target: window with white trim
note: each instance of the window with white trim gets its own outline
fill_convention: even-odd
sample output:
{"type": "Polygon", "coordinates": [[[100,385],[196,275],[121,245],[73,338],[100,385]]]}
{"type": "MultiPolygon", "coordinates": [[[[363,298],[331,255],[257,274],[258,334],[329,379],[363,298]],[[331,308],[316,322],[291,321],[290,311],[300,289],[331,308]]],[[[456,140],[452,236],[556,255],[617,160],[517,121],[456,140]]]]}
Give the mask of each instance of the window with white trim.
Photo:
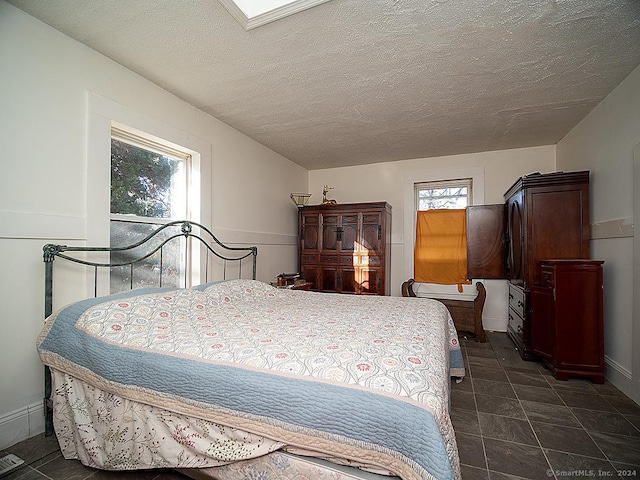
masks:
{"type": "Polygon", "coordinates": [[[464,178],[462,179],[433,181],[417,183],[415,185],[415,211],[423,211],[431,209],[462,209],[472,204],[472,178],[464,178]]]}
{"type": "Polygon", "coordinates": [[[460,228],[460,210],[464,215],[464,209],[473,203],[472,188],[472,178],[461,178],[459,179],[442,179],[431,181],[414,183],[414,197],[413,252],[414,256],[412,277],[416,279],[415,290],[419,296],[427,292],[420,291],[423,287],[430,292],[447,290],[457,283],[458,292],[462,292],[466,279],[466,263],[461,255],[460,228]],[[442,210],[452,210],[450,214],[445,214],[442,210]]]}
{"type": "MultiPolygon", "coordinates": [[[[191,169],[191,155],[172,146],[112,126],[111,134],[110,233],[110,243],[112,247],[132,244],[148,235],[160,226],[174,220],[189,219],[189,181],[191,169]]],[[[178,244],[173,242],[162,253],[154,256],[134,267],[113,267],[110,274],[111,293],[146,286],[157,286],[161,274],[163,286],[177,286],[187,267],[184,259],[180,257],[178,244]]],[[[112,253],[112,261],[126,261],[126,255],[135,256],[136,252],[112,253]]]]}

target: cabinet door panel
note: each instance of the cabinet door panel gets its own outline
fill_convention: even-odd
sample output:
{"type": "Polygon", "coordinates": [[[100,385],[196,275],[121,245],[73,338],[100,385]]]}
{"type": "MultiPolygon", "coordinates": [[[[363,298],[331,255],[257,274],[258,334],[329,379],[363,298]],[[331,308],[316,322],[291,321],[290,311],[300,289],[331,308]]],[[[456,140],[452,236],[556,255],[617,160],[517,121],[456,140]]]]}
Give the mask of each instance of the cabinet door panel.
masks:
{"type": "Polygon", "coordinates": [[[558,337],[557,341],[562,345],[562,349],[557,353],[556,361],[559,368],[588,367],[602,367],[603,349],[603,344],[601,320],[602,302],[602,269],[586,266],[582,268],[576,267],[571,269],[557,268],[555,276],[557,300],[555,306],[558,323],[557,327],[558,337]]]}
{"type": "Polygon", "coordinates": [[[338,249],[338,237],[339,219],[338,215],[332,214],[324,214],[321,216],[322,220],[321,230],[322,228],[322,250],[337,251],[338,249]]]}
{"type": "Polygon", "coordinates": [[[530,205],[528,215],[531,220],[530,225],[529,243],[530,279],[533,285],[541,281],[539,261],[546,259],[589,258],[588,242],[583,240],[584,222],[582,191],[578,189],[570,190],[551,191],[541,188],[531,192],[529,201],[530,205]]]}
{"type": "Polygon", "coordinates": [[[301,235],[300,242],[300,247],[302,251],[318,251],[320,247],[319,243],[320,233],[320,226],[318,214],[302,214],[300,217],[301,228],[300,235],[301,235]]]}
{"type": "Polygon", "coordinates": [[[357,246],[357,223],[355,224],[349,223],[345,224],[343,223],[341,231],[341,251],[352,251],[356,250],[357,246]]]}
{"type": "Polygon", "coordinates": [[[321,268],[321,273],[320,277],[321,279],[322,285],[319,289],[323,291],[339,291],[339,286],[337,282],[337,277],[338,269],[324,265],[321,268]]]}
{"type": "Polygon", "coordinates": [[[359,287],[358,282],[356,278],[356,273],[355,269],[350,269],[342,268],[339,273],[339,291],[346,293],[359,293],[359,287]]]}
{"type": "Polygon", "coordinates": [[[301,267],[301,274],[305,281],[313,284],[313,289],[321,289],[322,287],[320,274],[320,269],[319,265],[315,264],[303,264],[301,267]]]}
{"type": "Polygon", "coordinates": [[[493,205],[468,206],[466,212],[467,256],[467,277],[473,279],[504,279],[506,274],[505,227],[505,207],[503,203],[493,205]]]}
{"type": "Polygon", "coordinates": [[[521,284],[525,275],[524,260],[525,241],[524,232],[525,228],[524,223],[524,208],[522,196],[522,191],[510,197],[507,203],[507,229],[508,241],[507,272],[508,278],[521,284]]]}
{"type": "Polygon", "coordinates": [[[336,251],[338,248],[338,227],[335,225],[323,225],[323,240],[322,249],[325,250],[336,251]]]}
{"type": "Polygon", "coordinates": [[[531,324],[531,347],[533,352],[543,358],[550,359],[555,355],[556,334],[556,323],[553,294],[553,289],[541,287],[532,287],[531,292],[531,303],[532,307],[531,324]]]}
{"type": "Polygon", "coordinates": [[[366,213],[368,214],[363,214],[362,225],[362,248],[372,253],[380,252],[381,248],[382,235],[381,216],[380,214],[366,213]]]}
{"type": "Polygon", "coordinates": [[[365,268],[360,269],[360,293],[367,294],[380,294],[380,284],[381,278],[379,269],[365,268]]]}
{"type": "Polygon", "coordinates": [[[317,250],[319,247],[318,239],[319,241],[319,227],[316,223],[316,225],[303,225],[302,242],[302,250],[317,250]]]}

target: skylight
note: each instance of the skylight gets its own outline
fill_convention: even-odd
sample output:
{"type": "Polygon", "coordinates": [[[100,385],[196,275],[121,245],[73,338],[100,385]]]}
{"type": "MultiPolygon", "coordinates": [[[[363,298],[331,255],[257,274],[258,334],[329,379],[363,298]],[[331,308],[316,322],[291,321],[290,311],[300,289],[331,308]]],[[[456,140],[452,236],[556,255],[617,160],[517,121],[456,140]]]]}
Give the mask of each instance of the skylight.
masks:
{"type": "Polygon", "coordinates": [[[313,7],[320,4],[330,1],[331,0],[218,0],[244,28],[248,30],[313,7]]]}

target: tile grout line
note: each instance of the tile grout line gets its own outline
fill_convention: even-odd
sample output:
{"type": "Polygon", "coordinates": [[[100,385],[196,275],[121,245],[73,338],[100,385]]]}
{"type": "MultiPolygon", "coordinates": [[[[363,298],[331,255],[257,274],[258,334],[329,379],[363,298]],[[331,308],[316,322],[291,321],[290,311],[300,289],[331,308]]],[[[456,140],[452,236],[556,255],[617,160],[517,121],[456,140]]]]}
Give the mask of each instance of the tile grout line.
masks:
{"type": "MultiPolygon", "coordinates": [[[[571,406],[568,405],[562,397],[556,392],[558,396],[568,408],[571,415],[578,423],[582,428],[582,430],[586,433],[589,438],[603,455],[605,460],[616,470],[617,470],[613,464],[613,463],[606,454],[600,445],[595,440],[583,424],[577,417],[574,413],[571,406]]],[[[550,381],[546,379],[547,382],[553,390],[553,386],[550,381]]],[[[615,406],[611,405],[614,409],[617,413],[615,406]]],[[[608,403],[604,398],[602,399],[608,403]]]]}
{"type": "MultiPolygon", "coordinates": [[[[613,462],[598,443],[576,415],[575,415],[572,408],[581,408],[579,407],[573,407],[567,404],[563,397],[557,393],[548,379],[545,379],[550,386],[568,409],[572,417],[577,421],[581,428],[602,454],[605,461],[609,463],[617,472],[618,469],[614,466],[613,462]]],[[[615,410],[615,413],[620,413],[616,407],[612,405],[604,398],[590,385],[594,392],[592,395],[596,395],[601,398],[615,410]]],[[[591,458],[596,458],[587,455],[573,454],[591,458]]],[[[597,411],[602,411],[600,410],[586,409],[584,410],[597,411]]],[[[559,452],[563,453],[567,453],[571,454],[571,452],[559,452]]],[[[550,450],[559,451],[554,449],[548,449],[550,450]]],[[[603,411],[606,413],[611,413],[609,412],[603,411]]],[[[596,460],[603,460],[601,458],[596,460]]]]}
{"type": "Polygon", "coordinates": [[[483,451],[483,455],[487,474],[488,478],[490,478],[489,468],[485,445],[484,440],[484,436],[482,430],[482,426],[480,422],[479,413],[476,397],[472,371],[470,361],[469,361],[467,348],[465,343],[465,353],[467,357],[467,363],[469,366],[469,378],[471,382],[471,387],[475,408],[476,417],[478,421],[478,427],[479,427],[481,443],[483,451]]]}
{"type": "Polygon", "coordinates": [[[548,468],[547,473],[548,478],[552,478],[557,480],[555,472],[548,457],[532,424],[519,396],[517,391],[514,387],[511,379],[505,371],[505,373],[510,385],[513,390],[519,405],[523,412],[530,428],[547,463],[548,468]],[[548,475],[550,471],[552,475],[548,475]]]}

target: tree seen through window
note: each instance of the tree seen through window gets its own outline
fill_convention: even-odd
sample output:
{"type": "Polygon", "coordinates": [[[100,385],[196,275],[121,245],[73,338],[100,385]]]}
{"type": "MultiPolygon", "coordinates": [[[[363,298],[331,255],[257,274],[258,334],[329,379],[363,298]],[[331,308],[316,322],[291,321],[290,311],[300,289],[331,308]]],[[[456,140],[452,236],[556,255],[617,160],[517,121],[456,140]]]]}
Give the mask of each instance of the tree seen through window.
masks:
{"type": "Polygon", "coordinates": [[[111,145],[111,213],[116,214],[134,215],[142,217],[165,218],[171,218],[172,210],[172,185],[174,177],[181,168],[182,160],[171,158],[137,146],[113,139],[111,145]]]}

